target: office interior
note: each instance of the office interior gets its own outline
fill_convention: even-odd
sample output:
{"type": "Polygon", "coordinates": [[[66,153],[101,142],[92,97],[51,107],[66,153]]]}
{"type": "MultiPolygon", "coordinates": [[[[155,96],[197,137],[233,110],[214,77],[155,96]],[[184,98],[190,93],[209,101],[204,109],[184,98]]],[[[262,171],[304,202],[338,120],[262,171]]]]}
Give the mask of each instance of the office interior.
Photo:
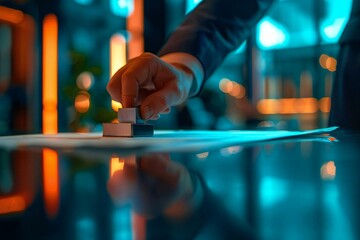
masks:
{"type": "MultiPolygon", "coordinates": [[[[1,107],[0,134],[5,135],[21,133],[60,132],[101,132],[101,124],[115,120],[119,103],[112,101],[106,90],[106,85],[112,75],[130,59],[146,51],[156,54],[169,35],[181,22],[187,13],[201,1],[196,0],[122,1],[79,0],[65,1],[1,1],[1,36],[0,95],[1,107]]],[[[157,129],[212,129],[216,130],[269,128],[276,129],[303,130],[326,127],[330,108],[332,82],[336,71],[337,43],[349,15],[351,1],[285,1],[278,1],[255,27],[246,42],[228,56],[206,83],[202,92],[181,106],[174,107],[169,115],[163,115],[156,123],[157,129]]]]}
{"type": "MultiPolygon", "coordinates": [[[[157,53],[171,33],[201,0],[0,0],[0,136],[27,134],[86,133],[102,133],[102,123],[116,122],[118,110],[122,104],[112,100],[105,88],[111,76],[129,60],[145,52],[157,53]]],[[[350,14],[352,0],[278,0],[254,28],[244,43],[231,53],[206,82],[201,93],[152,122],[157,130],[283,130],[300,131],[327,127],[331,103],[332,84],[336,70],[339,39],[350,14]]],[[[229,212],[235,215],[234,222],[247,222],[262,239],[355,239],[358,235],[358,179],[356,159],[359,155],[358,141],[350,141],[349,145],[327,145],[318,141],[302,142],[269,143],[252,147],[237,145],[211,151],[171,153],[171,158],[190,169],[200,172],[207,189],[220,198],[214,208],[221,207],[224,216],[229,212]],[[343,203],[336,200],[342,195],[343,203]]],[[[123,169],[127,159],[116,155],[106,156],[106,160],[94,153],[91,159],[71,156],[46,148],[32,154],[23,150],[12,152],[0,150],[0,239],[71,239],[146,239],[142,218],[129,207],[112,206],[107,185],[117,169],[123,169]]],[[[210,228],[194,239],[227,239],[220,233],[214,233],[210,228]]],[[[187,239],[184,229],[174,229],[175,238],[147,238],[152,239],[187,239]]],[[[159,232],[173,230],[163,227],[159,232]]],[[[213,222],[219,229],[224,225],[213,222]]],[[[221,224],[229,223],[219,218],[221,224]]]]}

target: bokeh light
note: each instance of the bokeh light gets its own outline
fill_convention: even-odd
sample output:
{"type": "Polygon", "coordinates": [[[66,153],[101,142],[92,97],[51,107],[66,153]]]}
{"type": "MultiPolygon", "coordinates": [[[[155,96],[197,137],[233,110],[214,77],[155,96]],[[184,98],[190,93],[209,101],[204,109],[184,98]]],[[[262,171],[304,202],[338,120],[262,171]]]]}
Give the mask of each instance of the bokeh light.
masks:
{"type": "Polygon", "coordinates": [[[319,100],[319,107],[320,111],[326,113],[330,112],[331,104],[331,98],[329,97],[324,97],[319,100]]]}
{"type": "Polygon", "coordinates": [[[230,93],[233,88],[233,84],[232,81],[226,78],[223,78],[219,83],[219,87],[222,92],[226,93],[230,93]]]}
{"type": "Polygon", "coordinates": [[[89,90],[91,87],[93,83],[94,77],[92,73],[87,71],[86,72],[82,72],[77,78],[76,83],[77,87],[82,90],[89,90]]]}
{"type": "Polygon", "coordinates": [[[334,180],[334,179],[336,175],[336,167],[334,161],[330,161],[324,164],[323,164],[320,171],[321,177],[324,180],[334,180]]]}
{"type": "Polygon", "coordinates": [[[111,106],[114,111],[117,112],[118,112],[118,109],[121,108],[122,108],[122,104],[121,103],[114,100],[111,101],[111,106]]]}
{"type": "Polygon", "coordinates": [[[90,97],[89,93],[85,92],[81,92],[76,96],[75,100],[75,104],[74,105],[77,112],[81,113],[85,113],[89,110],[90,106],[90,97]]]}

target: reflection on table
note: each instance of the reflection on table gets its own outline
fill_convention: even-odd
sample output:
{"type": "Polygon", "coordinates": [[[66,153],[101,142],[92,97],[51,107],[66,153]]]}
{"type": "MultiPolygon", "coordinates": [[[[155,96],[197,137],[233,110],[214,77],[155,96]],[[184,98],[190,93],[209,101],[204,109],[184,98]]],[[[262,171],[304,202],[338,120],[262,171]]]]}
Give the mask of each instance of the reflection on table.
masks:
{"type": "Polygon", "coordinates": [[[360,136],[339,133],[334,135],[339,142],[323,142],[300,139],[272,141],[250,146],[234,145],[202,152],[135,152],[123,154],[116,152],[106,152],[88,157],[82,152],[57,151],[46,148],[26,148],[11,150],[0,149],[0,229],[2,239],[220,239],[357,239],[359,235],[359,182],[358,165],[360,136]]]}

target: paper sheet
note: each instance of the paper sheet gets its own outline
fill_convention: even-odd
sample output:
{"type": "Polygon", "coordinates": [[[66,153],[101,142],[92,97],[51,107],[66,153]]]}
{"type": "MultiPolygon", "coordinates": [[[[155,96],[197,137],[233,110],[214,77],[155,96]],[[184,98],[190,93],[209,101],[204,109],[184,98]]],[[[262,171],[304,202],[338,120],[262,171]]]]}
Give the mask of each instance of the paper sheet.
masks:
{"type": "Polygon", "coordinates": [[[241,130],[227,131],[187,131],[183,130],[171,131],[156,131],[153,137],[120,138],[108,137],[102,137],[102,133],[89,133],[85,134],[77,133],[62,133],[51,135],[36,134],[32,135],[26,135],[8,136],[0,137],[0,148],[13,149],[21,147],[46,147],[66,150],[71,149],[88,148],[100,150],[101,149],[117,149],[122,150],[137,149],[157,151],[194,150],[204,148],[212,148],[233,145],[237,144],[242,145],[258,142],[279,139],[309,135],[317,135],[333,131],[338,127],[332,127],[328,128],[318,129],[307,131],[245,131],[241,130]]]}

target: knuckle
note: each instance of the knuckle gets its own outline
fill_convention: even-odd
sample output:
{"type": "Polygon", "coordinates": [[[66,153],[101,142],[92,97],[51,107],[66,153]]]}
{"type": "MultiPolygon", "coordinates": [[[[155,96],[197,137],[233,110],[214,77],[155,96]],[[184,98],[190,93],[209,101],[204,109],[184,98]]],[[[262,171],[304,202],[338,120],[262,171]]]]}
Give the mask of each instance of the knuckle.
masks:
{"type": "Polygon", "coordinates": [[[182,87],[177,84],[172,84],[171,88],[173,96],[177,99],[180,99],[182,96],[182,92],[183,92],[181,88],[182,87]]]}
{"type": "Polygon", "coordinates": [[[168,107],[168,103],[166,97],[164,96],[159,96],[158,101],[159,106],[160,106],[165,109],[168,107]]]}
{"type": "Polygon", "coordinates": [[[156,55],[153,54],[149,52],[146,52],[142,54],[142,57],[147,58],[156,58],[156,55]]]}
{"type": "Polygon", "coordinates": [[[156,64],[159,58],[155,55],[151,53],[147,52],[142,55],[143,64],[144,63],[145,65],[143,66],[155,67],[156,64]]]}

